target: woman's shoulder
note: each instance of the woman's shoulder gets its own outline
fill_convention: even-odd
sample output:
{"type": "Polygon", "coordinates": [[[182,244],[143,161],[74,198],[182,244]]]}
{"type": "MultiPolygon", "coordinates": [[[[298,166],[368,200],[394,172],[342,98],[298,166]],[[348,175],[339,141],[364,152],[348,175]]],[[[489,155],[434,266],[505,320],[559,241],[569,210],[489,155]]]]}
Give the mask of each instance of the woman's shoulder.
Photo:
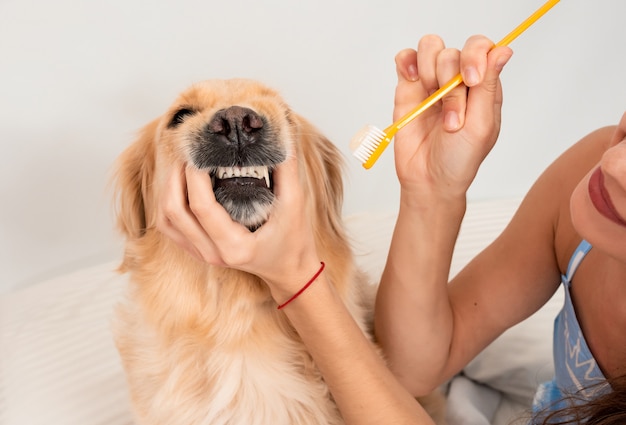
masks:
{"type": "MultiPolygon", "coordinates": [[[[603,153],[609,147],[612,134],[615,130],[615,126],[606,126],[595,130],[587,134],[560,155],[550,166],[547,170],[555,169],[558,174],[564,177],[582,178],[600,159],[603,153]]],[[[578,183],[577,180],[574,185],[578,183]]]]}
{"type": "Polygon", "coordinates": [[[544,172],[533,187],[534,195],[529,197],[536,205],[541,204],[544,211],[548,211],[553,231],[554,248],[561,271],[564,272],[572,252],[580,241],[580,237],[575,230],[571,220],[570,199],[575,188],[588,173],[595,167],[610,144],[611,137],[615,129],[614,126],[600,128],[589,133],[575,143],[558,157],[544,172]]]}
{"type": "Polygon", "coordinates": [[[523,238],[527,239],[529,248],[551,258],[556,263],[546,264],[546,268],[558,267],[560,273],[564,272],[572,251],[580,241],[571,221],[570,210],[570,198],[575,188],[582,179],[597,164],[610,142],[614,127],[605,127],[592,131],[576,142],[554,160],[543,172],[529,190],[513,220],[507,235],[516,240],[523,238]]]}
{"type": "Polygon", "coordinates": [[[611,138],[616,126],[607,126],[592,131],[573,144],[552,162],[541,175],[532,187],[531,192],[539,192],[541,202],[551,199],[569,203],[569,198],[573,190],[580,181],[599,161],[602,155],[610,145],[611,138]]]}

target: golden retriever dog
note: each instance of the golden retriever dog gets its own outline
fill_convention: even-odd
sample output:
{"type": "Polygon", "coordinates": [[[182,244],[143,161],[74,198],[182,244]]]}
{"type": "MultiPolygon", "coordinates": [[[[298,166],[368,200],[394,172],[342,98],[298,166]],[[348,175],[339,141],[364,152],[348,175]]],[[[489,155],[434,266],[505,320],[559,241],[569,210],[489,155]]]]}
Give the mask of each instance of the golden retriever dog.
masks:
{"type": "MultiPolygon", "coordinates": [[[[268,288],[258,277],[236,270],[212,266],[197,260],[156,229],[156,208],[164,175],[172,162],[182,162],[211,174],[216,198],[234,219],[253,231],[263,224],[271,213],[274,200],[272,170],[290,155],[297,155],[300,179],[309,194],[307,207],[315,230],[319,253],[326,263],[325,272],[364,331],[370,329],[373,288],[357,268],[342,219],[342,157],[337,148],[302,117],[290,109],[275,90],[250,80],[208,80],[194,85],[180,95],[166,113],[143,128],[137,140],[124,151],[118,160],[115,175],[117,221],[127,242],[121,270],[130,274],[129,298],[119,307],[115,332],[116,342],[127,377],[135,418],[139,425],[293,425],[339,425],[343,421],[323,378],[299,337],[270,295],[268,288]]],[[[440,409],[439,400],[434,396],[421,401],[434,401],[433,408],[440,409]]]]}

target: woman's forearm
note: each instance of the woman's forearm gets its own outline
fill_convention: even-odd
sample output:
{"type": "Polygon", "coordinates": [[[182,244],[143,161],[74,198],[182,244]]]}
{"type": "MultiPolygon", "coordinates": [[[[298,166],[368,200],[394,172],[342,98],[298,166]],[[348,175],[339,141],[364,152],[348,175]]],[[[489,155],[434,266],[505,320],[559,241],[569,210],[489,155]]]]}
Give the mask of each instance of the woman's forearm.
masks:
{"type": "Polygon", "coordinates": [[[375,347],[364,335],[332,287],[322,274],[316,283],[284,309],[289,318],[310,351],[331,391],[347,424],[363,425],[398,424],[434,424],[430,418],[417,402],[395,378],[386,366],[375,347]]]}
{"type": "Polygon", "coordinates": [[[375,327],[377,338],[384,350],[393,371],[401,382],[415,395],[424,395],[440,384],[443,379],[452,336],[453,318],[447,291],[447,285],[452,254],[466,205],[464,196],[451,200],[440,199],[429,202],[423,197],[410,197],[404,193],[385,269],[381,281],[376,302],[375,327]]]}

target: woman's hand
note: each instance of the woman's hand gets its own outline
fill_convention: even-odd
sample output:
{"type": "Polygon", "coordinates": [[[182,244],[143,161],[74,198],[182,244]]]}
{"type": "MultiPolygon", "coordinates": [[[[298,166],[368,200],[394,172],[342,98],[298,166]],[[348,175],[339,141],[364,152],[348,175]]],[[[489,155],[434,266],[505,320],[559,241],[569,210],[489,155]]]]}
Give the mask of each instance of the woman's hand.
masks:
{"type": "Polygon", "coordinates": [[[181,165],[172,168],[166,181],[159,204],[157,226],[159,230],[198,259],[209,264],[234,268],[257,275],[267,282],[275,299],[279,302],[284,301],[305,283],[320,266],[310,222],[307,218],[304,190],[300,187],[296,159],[291,157],[274,171],[274,185],[276,198],[271,215],[267,222],[254,232],[249,231],[246,227],[234,221],[222,206],[216,201],[208,173],[181,165]]]}
{"type": "Polygon", "coordinates": [[[439,102],[398,132],[394,142],[396,170],[403,190],[411,192],[416,191],[421,195],[436,194],[443,197],[464,195],[473,180],[480,165],[495,143],[500,127],[502,92],[499,77],[500,72],[513,53],[508,47],[493,48],[493,42],[482,36],[470,37],[462,50],[446,48],[443,41],[438,36],[431,35],[421,38],[417,50],[407,49],[397,53],[396,60],[398,80],[395,99],[394,120],[399,119],[440,87],[461,72],[464,82],[452,91],[439,102]]]}

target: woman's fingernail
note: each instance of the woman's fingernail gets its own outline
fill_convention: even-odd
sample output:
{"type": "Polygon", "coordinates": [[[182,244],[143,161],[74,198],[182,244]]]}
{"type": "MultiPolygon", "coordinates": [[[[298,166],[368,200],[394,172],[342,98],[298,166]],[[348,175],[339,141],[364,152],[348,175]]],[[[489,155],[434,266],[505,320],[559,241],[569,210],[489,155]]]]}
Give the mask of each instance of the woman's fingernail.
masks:
{"type": "Polygon", "coordinates": [[[467,67],[464,71],[464,81],[466,85],[471,86],[475,85],[479,83],[479,75],[477,69],[473,67],[467,67]]]}
{"type": "Polygon", "coordinates": [[[500,72],[508,62],[511,57],[510,55],[500,55],[496,60],[496,65],[495,63],[496,69],[499,73],[500,72]]]}
{"type": "Polygon", "coordinates": [[[407,68],[408,74],[408,79],[411,81],[417,81],[418,77],[417,68],[415,65],[409,65],[408,70],[407,68]]]}
{"type": "Polygon", "coordinates": [[[454,130],[458,129],[459,125],[459,118],[458,114],[454,111],[449,111],[445,116],[444,124],[448,130],[454,130]]]}

